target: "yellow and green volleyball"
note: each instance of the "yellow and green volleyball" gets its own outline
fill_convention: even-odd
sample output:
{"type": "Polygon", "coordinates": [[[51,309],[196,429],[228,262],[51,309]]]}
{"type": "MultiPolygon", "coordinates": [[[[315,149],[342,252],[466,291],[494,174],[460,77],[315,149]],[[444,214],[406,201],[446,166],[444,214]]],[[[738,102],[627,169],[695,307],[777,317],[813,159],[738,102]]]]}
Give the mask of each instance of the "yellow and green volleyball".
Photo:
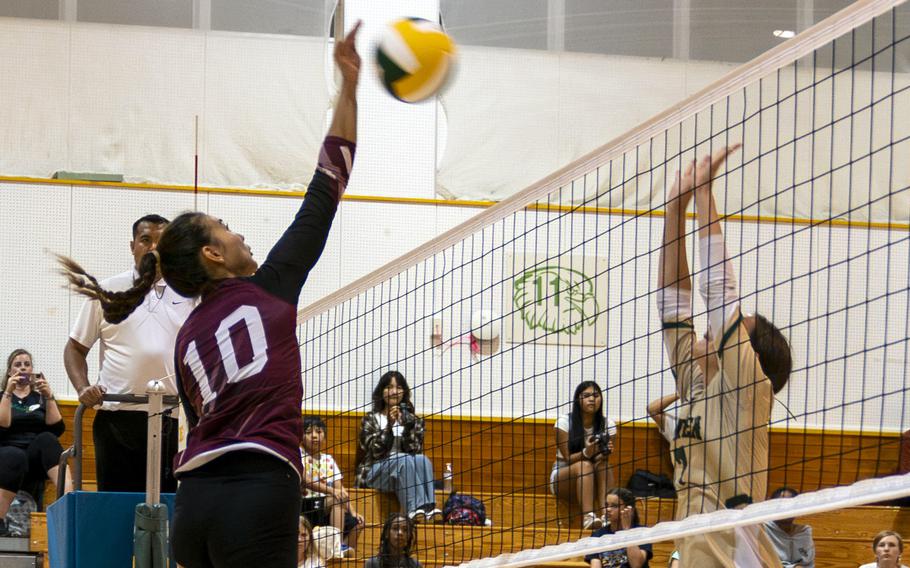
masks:
{"type": "Polygon", "coordinates": [[[380,39],[376,52],[376,59],[381,82],[391,95],[404,102],[412,103],[421,101],[434,95],[444,84],[455,62],[456,52],[455,42],[438,25],[428,20],[417,18],[406,18],[392,22],[380,39]]]}

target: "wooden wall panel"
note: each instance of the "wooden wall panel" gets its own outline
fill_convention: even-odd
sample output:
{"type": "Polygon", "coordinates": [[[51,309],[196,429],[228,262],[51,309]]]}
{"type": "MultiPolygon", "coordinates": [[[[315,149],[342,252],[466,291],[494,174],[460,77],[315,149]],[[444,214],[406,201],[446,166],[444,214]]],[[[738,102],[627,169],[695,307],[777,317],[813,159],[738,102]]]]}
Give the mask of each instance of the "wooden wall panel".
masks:
{"type": "MultiPolygon", "coordinates": [[[[427,423],[426,452],[433,462],[436,473],[440,479],[445,462],[453,463],[457,487],[464,492],[518,492],[548,493],[547,483],[555,454],[555,439],[552,422],[524,420],[429,417],[427,423]]],[[[896,470],[899,450],[899,437],[895,435],[775,430],[771,434],[769,488],[786,485],[805,491],[852,483],[857,480],[890,474],[896,470]]],[[[667,444],[652,425],[636,423],[620,426],[611,460],[618,482],[624,485],[636,468],[672,474],[667,444]]],[[[347,413],[324,417],[329,426],[327,451],[333,455],[351,485],[355,471],[358,435],[362,414],[347,413]]],[[[94,481],[94,457],[92,445],[91,427],[94,411],[87,411],[83,426],[85,443],[84,476],[86,481],[94,481]]],[[[61,409],[67,424],[67,431],[61,438],[65,448],[72,442],[72,422],[75,406],[64,401],[61,409]]]]}

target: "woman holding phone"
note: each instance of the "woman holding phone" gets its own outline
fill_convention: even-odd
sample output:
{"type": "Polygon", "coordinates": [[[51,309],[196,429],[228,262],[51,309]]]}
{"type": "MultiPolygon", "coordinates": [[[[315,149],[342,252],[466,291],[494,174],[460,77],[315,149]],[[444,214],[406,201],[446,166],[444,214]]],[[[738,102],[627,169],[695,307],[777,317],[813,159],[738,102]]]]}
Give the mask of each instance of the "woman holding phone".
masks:
{"type": "Polygon", "coordinates": [[[442,520],[442,512],[436,505],[433,468],[430,460],[424,453],[425,419],[416,416],[411,398],[411,390],[404,376],[396,369],[382,374],[372,394],[373,410],[363,417],[359,441],[363,456],[358,467],[357,485],[387,492],[395,492],[402,512],[415,522],[438,522],[442,520]]]}
{"type": "MultiPolygon", "coordinates": [[[[16,349],[8,356],[6,371],[0,382],[2,393],[0,400],[0,536],[11,536],[5,517],[11,504],[19,490],[45,478],[56,484],[60,456],[63,450],[57,437],[66,429],[50,385],[42,373],[34,373],[31,354],[23,349],[16,349]]],[[[71,482],[67,474],[66,491],[71,490],[71,482]]]]}

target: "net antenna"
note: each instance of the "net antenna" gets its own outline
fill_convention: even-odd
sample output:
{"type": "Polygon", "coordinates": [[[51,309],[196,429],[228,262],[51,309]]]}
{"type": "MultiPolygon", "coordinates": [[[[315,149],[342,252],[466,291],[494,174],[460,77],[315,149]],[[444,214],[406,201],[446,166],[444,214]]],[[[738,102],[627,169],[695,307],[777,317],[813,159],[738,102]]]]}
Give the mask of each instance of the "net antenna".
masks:
{"type": "Polygon", "coordinates": [[[197,114],[194,117],[194,189],[193,193],[194,197],[194,210],[198,211],[198,182],[199,160],[199,154],[198,150],[199,146],[199,118],[197,114]]]}

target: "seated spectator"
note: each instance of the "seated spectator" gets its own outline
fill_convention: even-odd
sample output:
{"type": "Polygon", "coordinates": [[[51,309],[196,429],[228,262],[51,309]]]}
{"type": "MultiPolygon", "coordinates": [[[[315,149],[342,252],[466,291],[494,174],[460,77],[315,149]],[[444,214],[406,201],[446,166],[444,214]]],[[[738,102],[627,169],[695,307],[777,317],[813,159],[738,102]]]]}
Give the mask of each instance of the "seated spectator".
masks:
{"type": "Polygon", "coordinates": [[[363,456],[358,468],[358,486],[396,493],[402,511],[416,522],[442,520],[442,511],[436,506],[432,462],[423,454],[424,430],[424,420],[416,416],[410,396],[410,389],[403,375],[397,371],[389,371],[382,376],[372,394],[373,410],[363,418],[359,441],[363,456]]]}
{"type": "Polygon", "coordinates": [[[873,539],[872,548],[876,558],[876,562],[865,564],[859,568],[908,568],[901,563],[901,556],[903,548],[903,541],[901,535],[895,531],[885,530],[877,534],[873,539]]]}
{"type": "MultiPolygon", "coordinates": [[[[34,373],[31,354],[23,349],[16,349],[9,355],[5,374],[0,382],[2,393],[0,400],[0,536],[10,536],[6,515],[19,489],[47,479],[56,485],[62,448],[57,438],[66,429],[49,383],[42,373],[34,373]]],[[[65,491],[71,491],[71,482],[67,471],[65,491]]]]}
{"type": "Polygon", "coordinates": [[[556,448],[556,460],[551,471],[549,482],[550,491],[560,499],[580,505],[582,513],[582,524],[584,529],[597,530],[606,524],[606,503],[607,489],[613,485],[613,476],[607,458],[613,447],[612,437],[616,434],[615,422],[604,417],[602,391],[595,381],[584,381],[575,389],[571,412],[560,416],[555,423],[556,448]],[[608,447],[604,447],[598,440],[603,435],[609,435],[608,447]]]}
{"type": "MultiPolygon", "coordinates": [[[[782,563],[783,568],[802,567],[814,568],[815,552],[814,542],[812,536],[812,530],[810,526],[795,523],[793,518],[766,522],[764,526],[767,535],[777,551],[782,563]]],[[[782,487],[772,493],[771,498],[792,498],[798,495],[797,491],[788,487],[782,487]]]]}
{"type": "Polygon", "coordinates": [[[412,518],[401,513],[392,513],[383,525],[381,536],[379,554],[366,560],[364,568],[422,568],[421,564],[409,555],[416,541],[416,526],[412,518]]]}
{"type": "Polygon", "coordinates": [[[342,473],[332,456],[322,451],[326,436],[326,425],[320,417],[306,416],[303,420],[304,435],[303,440],[303,514],[312,526],[332,525],[343,535],[342,552],[343,556],[352,556],[356,547],[358,535],[364,524],[363,518],[356,512],[342,483],[342,473]]]}
{"type": "MultiPolygon", "coordinates": [[[[622,488],[613,488],[607,494],[607,521],[606,526],[593,532],[592,536],[596,537],[613,534],[618,531],[631,529],[640,526],[635,497],[629,490],[622,488]]],[[[653,557],[652,544],[643,544],[630,546],[622,549],[597,553],[586,556],[585,561],[589,562],[592,568],[648,568],[649,560],[653,557]]]]}
{"type": "Polygon", "coordinates": [[[325,568],[325,562],[319,556],[313,540],[313,534],[312,526],[306,518],[301,515],[299,523],[298,546],[298,557],[297,555],[298,568],[325,568]]]}

